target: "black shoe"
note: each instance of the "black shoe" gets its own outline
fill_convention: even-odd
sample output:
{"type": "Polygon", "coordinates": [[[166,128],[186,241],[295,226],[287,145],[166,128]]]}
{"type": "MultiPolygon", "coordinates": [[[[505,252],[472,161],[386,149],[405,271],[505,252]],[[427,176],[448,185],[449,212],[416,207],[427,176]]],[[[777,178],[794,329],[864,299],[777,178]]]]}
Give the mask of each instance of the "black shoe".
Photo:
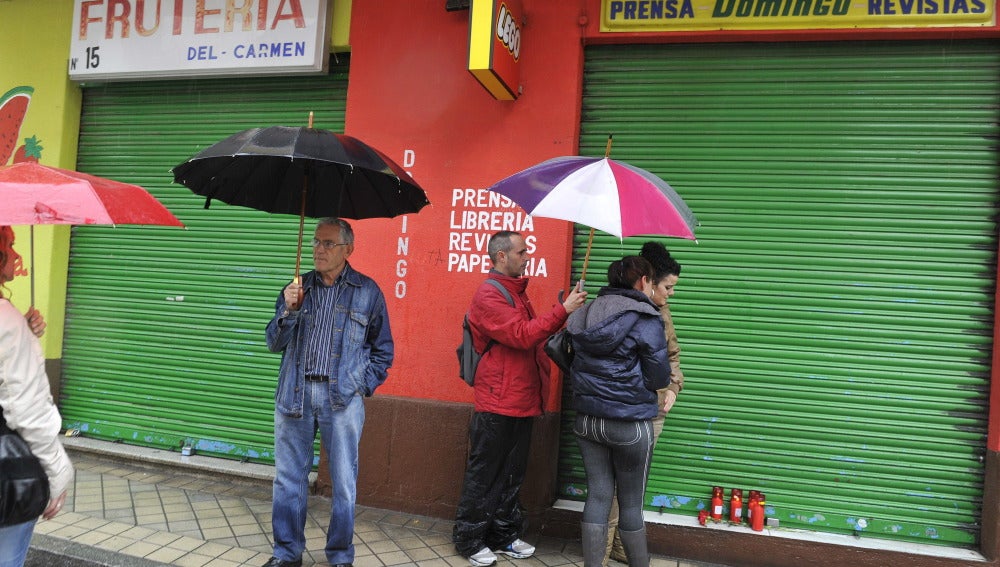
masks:
{"type": "Polygon", "coordinates": [[[335,564],[331,564],[333,565],[330,567],[353,567],[353,563],[339,563],[335,564]]]}
{"type": "Polygon", "coordinates": [[[266,563],[261,567],[301,567],[302,563],[301,559],[290,561],[281,560],[277,558],[272,556],[267,563],[266,563]]]}

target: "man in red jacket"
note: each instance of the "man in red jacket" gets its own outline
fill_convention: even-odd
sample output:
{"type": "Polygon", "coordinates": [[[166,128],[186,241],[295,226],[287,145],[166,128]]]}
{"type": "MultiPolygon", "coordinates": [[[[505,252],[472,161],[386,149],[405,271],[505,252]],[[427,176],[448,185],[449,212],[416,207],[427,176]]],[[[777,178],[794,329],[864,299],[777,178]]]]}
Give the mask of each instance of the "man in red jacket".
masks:
{"type": "Polygon", "coordinates": [[[546,339],[564,324],[569,314],[584,304],[587,293],[575,288],[563,303],[537,316],[525,292],[529,280],[523,276],[530,258],[524,237],[518,232],[502,231],[491,236],[487,250],[494,266],[488,277],[502,284],[513,298],[513,306],[495,286],[484,282],[475,293],[468,313],[476,351],[482,352],[491,346],[479,363],[474,384],[475,409],[470,426],[470,450],[453,533],[455,549],[475,567],[486,567],[497,562],[496,552],[515,558],[529,558],[536,549],[522,540],[523,518],[518,499],[526,468],[533,418],[543,413],[542,391],[550,370],[550,363],[542,348],[546,339]]]}

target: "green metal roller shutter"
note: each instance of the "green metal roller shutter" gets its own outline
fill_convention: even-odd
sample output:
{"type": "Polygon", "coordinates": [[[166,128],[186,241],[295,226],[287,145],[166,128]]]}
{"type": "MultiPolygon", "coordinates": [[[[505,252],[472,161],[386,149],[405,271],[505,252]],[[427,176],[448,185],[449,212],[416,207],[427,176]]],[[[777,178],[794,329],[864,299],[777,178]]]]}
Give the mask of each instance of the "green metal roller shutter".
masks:
{"type": "MultiPolygon", "coordinates": [[[[343,61],[326,76],[163,81],[111,84],[85,87],[78,164],[81,171],[141,185],[157,197],[187,226],[186,230],[160,227],[75,227],[72,231],[61,404],[65,425],[95,437],[175,450],[189,441],[197,452],[273,463],[273,398],[280,358],[266,350],[263,333],[278,293],[294,272],[298,217],[268,214],[218,202],[204,210],[205,199],[172,182],[171,168],[214,142],[250,127],[276,125],[307,126],[309,111],[315,111],[316,127],[343,132],[348,65],[343,61]]],[[[304,266],[311,266],[310,251],[306,246],[304,266]]]]}
{"type": "MultiPolygon", "coordinates": [[[[993,325],[997,243],[1000,50],[995,42],[955,42],[618,46],[587,48],[580,153],[603,156],[608,133],[615,134],[611,156],[653,171],[675,187],[700,218],[699,243],[663,239],[684,267],[672,308],[681,345],[686,384],[657,447],[646,496],[647,510],[692,515],[707,507],[713,485],[751,489],[767,493],[767,513],[786,527],[959,546],[975,544],[979,536],[993,325]]],[[[559,487],[564,498],[584,500],[585,478],[576,443],[568,433],[573,412],[564,415],[559,487]]],[[[637,253],[645,239],[598,236],[587,277],[592,292],[605,282],[607,264],[625,253],[637,253]]],[[[575,272],[581,271],[587,228],[577,226],[575,272]]]]}

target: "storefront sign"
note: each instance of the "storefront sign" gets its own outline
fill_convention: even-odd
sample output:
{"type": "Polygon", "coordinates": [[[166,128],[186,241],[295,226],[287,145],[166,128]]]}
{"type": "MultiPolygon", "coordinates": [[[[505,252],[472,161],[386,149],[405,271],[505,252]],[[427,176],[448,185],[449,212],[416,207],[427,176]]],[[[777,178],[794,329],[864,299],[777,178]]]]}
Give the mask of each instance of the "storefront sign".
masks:
{"type": "Polygon", "coordinates": [[[68,73],[72,80],[92,80],[154,78],[206,75],[316,73],[324,70],[327,60],[330,22],[328,0],[75,0],[68,73]]]}
{"type": "Polygon", "coordinates": [[[744,30],[925,27],[992,26],[996,24],[996,0],[602,0],[601,32],[656,32],[710,30],[744,30]]]}
{"type": "Polygon", "coordinates": [[[520,0],[473,0],[471,4],[470,27],[469,70],[484,87],[498,100],[514,100],[520,95],[519,72],[519,62],[521,42],[522,14],[520,0]]]}

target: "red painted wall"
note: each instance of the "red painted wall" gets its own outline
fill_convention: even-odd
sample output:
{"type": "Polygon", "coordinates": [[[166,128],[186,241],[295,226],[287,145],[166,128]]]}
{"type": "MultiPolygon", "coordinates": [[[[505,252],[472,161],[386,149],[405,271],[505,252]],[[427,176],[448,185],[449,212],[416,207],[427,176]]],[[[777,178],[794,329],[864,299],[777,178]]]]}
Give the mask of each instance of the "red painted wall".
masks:
{"type": "MultiPolygon", "coordinates": [[[[455,350],[460,337],[460,324],[473,292],[490,266],[466,267],[486,256],[485,241],[495,228],[454,228],[465,213],[524,223],[525,213],[516,206],[487,206],[465,199],[467,189],[476,199],[490,194],[476,192],[513,173],[550,157],[577,154],[582,61],[581,32],[577,17],[563,2],[525,2],[521,54],[522,97],[515,101],[495,101],[468,71],[469,11],[447,12],[443,0],[412,1],[368,0],[353,3],[351,35],[352,53],[345,131],[372,144],[403,165],[426,190],[432,205],[415,215],[389,220],[369,220],[356,223],[358,245],[351,263],[377,280],[386,292],[396,345],[396,362],[380,394],[471,403],[471,390],[458,379],[455,350]]],[[[533,277],[527,291],[537,311],[551,308],[560,289],[569,287],[572,225],[559,220],[535,219],[532,230],[522,231],[535,245],[535,270],[545,269],[533,277]]],[[[558,410],[558,396],[550,396],[549,410],[558,410]]]]}

